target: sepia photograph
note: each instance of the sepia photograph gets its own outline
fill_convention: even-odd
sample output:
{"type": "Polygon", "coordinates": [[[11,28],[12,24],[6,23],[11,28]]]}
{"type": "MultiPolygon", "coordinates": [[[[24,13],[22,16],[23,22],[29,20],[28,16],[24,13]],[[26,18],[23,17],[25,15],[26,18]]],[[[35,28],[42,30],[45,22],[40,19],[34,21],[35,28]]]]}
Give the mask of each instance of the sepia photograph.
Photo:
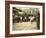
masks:
{"type": "Polygon", "coordinates": [[[36,30],[40,29],[40,12],[39,8],[34,8],[22,7],[12,7],[12,11],[13,19],[13,30],[36,30]]]}
{"type": "Polygon", "coordinates": [[[17,5],[13,4],[15,5],[11,4],[10,7],[10,29],[11,33],[14,33],[12,34],[17,33],[17,34],[20,33],[25,33],[30,32],[28,33],[32,32],[30,33],[34,32],[32,33],[38,32],[42,32],[42,13],[43,15],[42,10],[42,6],[29,5],[21,5],[15,4],[17,5]]]}

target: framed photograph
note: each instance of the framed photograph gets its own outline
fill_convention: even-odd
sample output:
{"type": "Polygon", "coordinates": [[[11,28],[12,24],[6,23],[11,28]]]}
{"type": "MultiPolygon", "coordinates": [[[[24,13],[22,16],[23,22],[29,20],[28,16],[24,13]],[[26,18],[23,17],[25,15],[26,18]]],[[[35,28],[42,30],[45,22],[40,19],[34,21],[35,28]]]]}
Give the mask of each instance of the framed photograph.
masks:
{"type": "Polygon", "coordinates": [[[5,16],[5,36],[8,37],[14,37],[23,36],[27,36],[40,35],[44,35],[45,33],[45,28],[44,30],[45,26],[45,9],[44,5],[45,7],[44,3],[40,3],[32,2],[27,2],[13,1],[6,1],[5,6],[6,9],[4,10],[6,11],[5,16]]]}

